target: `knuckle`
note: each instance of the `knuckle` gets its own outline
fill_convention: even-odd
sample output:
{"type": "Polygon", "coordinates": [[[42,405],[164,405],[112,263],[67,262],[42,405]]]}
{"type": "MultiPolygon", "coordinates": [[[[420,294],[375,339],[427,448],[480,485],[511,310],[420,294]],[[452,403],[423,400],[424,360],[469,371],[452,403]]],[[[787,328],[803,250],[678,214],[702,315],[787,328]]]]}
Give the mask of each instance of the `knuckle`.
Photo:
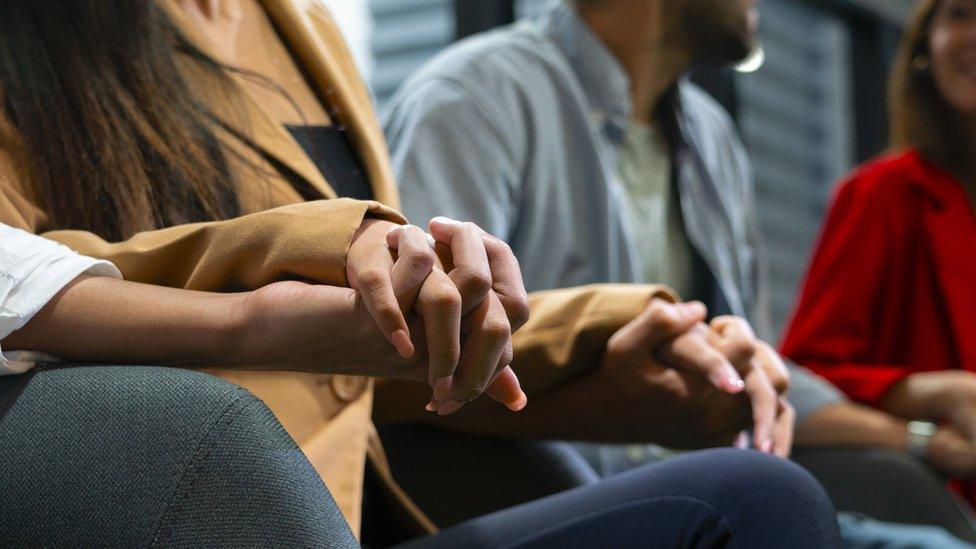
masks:
{"type": "Polygon", "coordinates": [[[511,337],[511,328],[506,318],[501,317],[487,320],[484,324],[482,330],[485,335],[493,340],[497,341],[501,340],[506,341],[511,337]]]}
{"type": "Polygon", "coordinates": [[[774,391],[778,394],[782,394],[786,392],[789,388],[789,381],[788,377],[780,375],[770,377],[770,382],[774,391]]]}
{"type": "Polygon", "coordinates": [[[508,304],[507,310],[513,330],[517,330],[526,324],[530,317],[530,307],[527,299],[517,299],[508,304]]]}
{"type": "Polygon", "coordinates": [[[492,277],[486,272],[469,268],[457,268],[455,271],[459,287],[464,295],[471,297],[483,298],[491,290],[492,284],[492,277]]]}
{"type": "Polygon", "coordinates": [[[514,351],[512,345],[507,345],[503,352],[502,356],[500,360],[500,365],[505,366],[511,364],[514,359],[514,351]]]}
{"type": "Polygon", "coordinates": [[[624,346],[624,336],[618,332],[612,335],[608,341],[605,350],[605,356],[609,358],[617,358],[624,354],[625,351],[624,346]]]}
{"type": "Polygon", "coordinates": [[[377,289],[381,289],[386,283],[386,275],[381,270],[369,269],[360,273],[358,277],[358,282],[360,287],[367,291],[374,291],[377,289]]]}
{"type": "Polygon", "coordinates": [[[406,262],[413,268],[429,271],[433,268],[435,260],[433,251],[428,248],[411,248],[400,253],[399,259],[406,262]]]}
{"type": "Polygon", "coordinates": [[[400,308],[394,303],[390,303],[385,301],[376,306],[376,313],[377,319],[388,322],[398,320],[401,315],[400,308]]]}
{"type": "Polygon", "coordinates": [[[515,257],[514,251],[509,244],[505,241],[496,237],[491,235],[488,235],[484,238],[496,248],[498,253],[508,256],[515,257]]]}
{"type": "Polygon", "coordinates": [[[461,300],[460,295],[454,288],[443,287],[434,293],[428,301],[429,307],[436,311],[448,313],[459,313],[461,309],[461,300]]]}
{"type": "Polygon", "coordinates": [[[650,305],[647,311],[647,316],[651,325],[656,326],[661,326],[669,324],[671,319],[670,310],[670,304],[665,303],[658,300],[650,305]]]}
{"type": "Polygon", "coordinates": [[[744,338],[737,338],[727,343],[727,349],[730,355],[739,360],[747,360],[755,356],[756,350],[752,342],[744,338]]]}

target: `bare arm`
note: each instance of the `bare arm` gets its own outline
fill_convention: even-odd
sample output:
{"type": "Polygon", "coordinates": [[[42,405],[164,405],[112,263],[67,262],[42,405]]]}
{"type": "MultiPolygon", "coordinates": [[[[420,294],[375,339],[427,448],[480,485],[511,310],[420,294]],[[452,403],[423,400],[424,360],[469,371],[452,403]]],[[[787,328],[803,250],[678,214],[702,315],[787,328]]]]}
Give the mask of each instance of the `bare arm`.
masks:
{"type": "Polygon", "coordinates": [[[79,277],[46,305],[26,326],[2,341],[4,349],[39,351],[68,361],[241,369],[262,369],[423,379],[426,368],[419,352],[412,361],[400,357],[376,327],[355,290],[292,282],[276,283],[249,293],[223,294],[168,288],[100,277],[79,277]]]}
{"type": "Polygon", "coordinates": [[[144,363],[218,367],[226,365],[232,356],[232,340],[241,328],[244,294],[219,294],[175,289],[128,282],[110,278],[82,276],[67,286],[24,327],[3,340],[3,348],[39,351],[70,361],[104,361],[110,363],[144,363]]]}
{"type": "Polygon", "coordinates": [[[795,440],[797,446],[863,446],[882,447],[899,450],[905,449],[906,439],[906,421],[880,411],[861,405],[845,402],[825,407],[813,413],[804,421],[797,425],[795,440]]]}

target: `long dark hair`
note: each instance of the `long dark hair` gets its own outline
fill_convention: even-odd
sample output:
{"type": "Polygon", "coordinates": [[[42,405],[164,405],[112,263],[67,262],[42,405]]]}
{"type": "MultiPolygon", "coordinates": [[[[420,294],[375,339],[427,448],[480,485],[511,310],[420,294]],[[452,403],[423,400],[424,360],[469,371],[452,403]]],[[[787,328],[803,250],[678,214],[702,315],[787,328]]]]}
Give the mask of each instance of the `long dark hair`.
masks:
{"type": "Polygon", "coordinates": [[[0,96],[4,114],[15,128],[14,136],[4,136],[4,146],[12,149],[22,161],[31,197],[49,214],[49,229],[78,229],[91,231],[111,241],[123,240],[136,232],[190,222],[230,218],[240,214],[235,182],[228,160],[229,153],[214,134],[212,117],[179,70],[182,62],[193,63],[206,73],[229,82],[223,67],[191,45],[155,0],[0,0],[0,96]]]}
{"type": "Polygon", "coordinates": [[[917,8],[904,33],[889,84],[889,106],[892,130],[891,135],[892,145],[897,148],[913,147],[928,160],[945,169],[960,175],[973,175],[976,171],[976,161],[971,156],[969,146],[970,138],[960,115],[948,102],[938,88],[930,67],[929,39],[934,19],[944,0],[923,0],[918,3],[917,8]]]}

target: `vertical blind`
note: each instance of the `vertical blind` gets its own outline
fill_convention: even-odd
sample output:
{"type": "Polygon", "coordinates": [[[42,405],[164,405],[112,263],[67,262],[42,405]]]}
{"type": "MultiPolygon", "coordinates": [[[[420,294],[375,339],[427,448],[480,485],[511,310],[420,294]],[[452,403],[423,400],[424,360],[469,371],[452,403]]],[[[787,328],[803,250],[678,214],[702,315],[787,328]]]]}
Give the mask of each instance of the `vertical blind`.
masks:
{"type": "Polygon", "coordinates": [[[453,0],[370,0],[371,8],[374,19],[374,32],[372,42],[375,65],[371,81],[371,85],[378,104],[383,105],[405,78],[440,50],[451,43],[455,34],[455,27],[453,0]]]}
{"type": "Polygon", "coordinates": [[[763,3],[760,37],[767,55],[765,65],[757,72],[737,77],[738,112],[740,128],[754,165],[758,211],[765,237],[770,267],[771,302],[776,337],[790,313],[826,208],[831,186],[851,165],[854,147],[853,137],[848,29],[842,20],[799,0],[772,0],[763,3]]]}

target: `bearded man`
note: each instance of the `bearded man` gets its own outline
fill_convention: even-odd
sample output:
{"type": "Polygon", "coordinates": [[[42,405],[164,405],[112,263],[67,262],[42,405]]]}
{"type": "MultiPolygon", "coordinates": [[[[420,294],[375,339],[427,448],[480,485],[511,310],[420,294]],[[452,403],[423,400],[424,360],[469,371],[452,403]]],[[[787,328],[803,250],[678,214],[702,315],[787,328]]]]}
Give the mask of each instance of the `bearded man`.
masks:
{"type": "MultiPolygon", "coordinates": [[[[710,316],[747,322],[761,335],[769,333],[762,250],[750,162],[730,116],[715,100],[684,77],[694,63],[725,65],[743,60],[753,51],[760,14],[755,0],[556,0],[539,18],[480,35],[454,45],[413,75],[395,96],[384,120],[406,216],[418,222],[440,215],[471,220],[510,244],[520,262],[527,289],[536,291],[598,283],[662,283],[676,290],[682,298],[706,303],[710,316]]],[[[601,376],[603,367],[581,381],[562,423],[554,421],[545,408],[484,425],[483,432],[494,435],[659,444],[689,448],[729,444],[750,421],[758,429],[755,398],[701,389],[703,380],[671,371],[645,372],[609,403],[601,376]],[[656,403],[657,415],[633,404],[640,400],[656,403]],[[622,419],[618,409],[631,409],[632,417],[622,419]]],[[[907,422],[846,401],[835,388],[797,365],[792,365],[789,399],[796,410],[798,441],[810,445],[861,445],[906,450],[907,422]]],[[[875,542],[954,546],[942,533],[844,518],[842,532],[851,546],[875,542]]],[[[784,455],[789,436],[753,437],[749,441],[757,450],[784,455]]],[[[385,400],[403,398],[400,387],[379,387],[376,412],[381,416],[385,400]]],[[[794,418],[786,402],[776,410],[778,426],[794,418]]],[[[451,428],[463,418],[427,418],[425,422],[451,428]]],[[[933,448],[930,459],[937,464],[959,458],[933,448]]],[[[619,458],[636,455],[632,449],[598,453],[619,458]]],[[[563,388],[541,395],[536,402],[571,392],[563,388]]],[[[408,445],[392,448],[395,470],[398,451],[411,452],[408,445]]],[[[771,351],[756,339],[756,355],[771,351]]],[[[423,447],[427,453],[438,442],[428,437],[423,447]]],[[[411,472],[397,471],[402,483],[411,472]]]]}

